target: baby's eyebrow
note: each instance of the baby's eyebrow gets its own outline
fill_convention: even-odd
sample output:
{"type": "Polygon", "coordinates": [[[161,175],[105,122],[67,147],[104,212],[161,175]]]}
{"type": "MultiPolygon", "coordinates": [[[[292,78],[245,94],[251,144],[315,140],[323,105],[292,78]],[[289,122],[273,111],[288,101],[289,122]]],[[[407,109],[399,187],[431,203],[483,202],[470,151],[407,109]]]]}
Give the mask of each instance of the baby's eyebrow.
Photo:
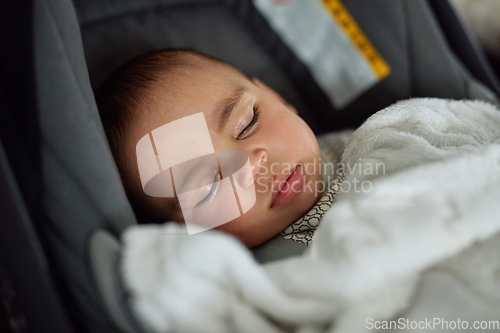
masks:
{"type": "Polygon", "coordinates": [[[221,108],[222,112],[220,112],[219,119],[219,125],[218,132],[221,132],[222,130],[225,126],[235,106],[241,98],[247,91],[247,88],[239,87],[233,92],[233,96],[226,99],[224,101],[221,108]]]}

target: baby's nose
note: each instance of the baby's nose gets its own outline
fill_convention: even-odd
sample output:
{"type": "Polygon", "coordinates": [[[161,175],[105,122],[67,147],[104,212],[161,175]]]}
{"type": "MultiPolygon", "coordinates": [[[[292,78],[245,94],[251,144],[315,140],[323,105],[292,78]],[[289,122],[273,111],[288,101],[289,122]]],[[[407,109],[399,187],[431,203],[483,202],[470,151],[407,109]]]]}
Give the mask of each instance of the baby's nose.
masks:
{"type": "Polygon", "coordinates": [[[264,176],[267,172],[266,164],[268,160],[268,153],[263,149],[257,149],[249,154],[243,153],[244,161],[241,159],[242,155],[233,155],[219,152],[219,158],[221,158],[221,153],[223,162],[230,161],[230,163],[221,163],[221,167],[223,164],[227,167],[231,165],[228,169],[222,168],[222,173],[224,178],[224,174],[234,174],[233,180],[241,187],[245,189],[253,188],[259,177],[264,176]],[[231,157],[231,160],[228,160],[227,157],[231,157]]]}
{"type": "Polygon", "coordinates": [[[264,149],[257,149],[248,157],[250,157],[250,161],[252,169],[252,172],[254,180],[257,180],[258,177],[266,174],[266,167],[268,159],[268,154],[266,150],[264,149]]]}

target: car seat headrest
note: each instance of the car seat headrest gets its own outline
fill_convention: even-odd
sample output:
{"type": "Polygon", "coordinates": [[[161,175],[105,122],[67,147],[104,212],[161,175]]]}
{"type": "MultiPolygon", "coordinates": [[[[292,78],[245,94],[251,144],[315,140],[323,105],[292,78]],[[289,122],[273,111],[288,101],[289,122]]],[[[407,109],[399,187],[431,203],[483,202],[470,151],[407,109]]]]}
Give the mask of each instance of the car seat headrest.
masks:
{"type": "Polygon", "coordinates": [[[74,311],[92,327],[109,326],[109,321],[105,318],[102,303],[93,283],[90,270],[87,264],[88,241],[92,232],[97,229],[107,230],[117,235],[127,226],[135,223],[135,217],[127,200],[102,127],[89,80],[78,23],[72,3],[66,0],[35,0],[34,17],[34,64],[38,119],[40,127],[40,142],[32,143],[40,145],[42,168],[42,208],[46,220],[37,222],[55,271],[59,273],[59,280],[63,282],[62,288],[77,307],[74,311]]]}

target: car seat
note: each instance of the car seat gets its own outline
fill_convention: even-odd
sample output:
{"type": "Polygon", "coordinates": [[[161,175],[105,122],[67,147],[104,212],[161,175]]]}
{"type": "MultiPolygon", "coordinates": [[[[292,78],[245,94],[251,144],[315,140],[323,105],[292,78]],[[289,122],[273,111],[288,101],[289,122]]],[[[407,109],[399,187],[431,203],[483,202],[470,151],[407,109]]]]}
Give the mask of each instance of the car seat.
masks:
{"type": "MultiPolygon", "coordinates": [[[[344,4],[371,42],[391,68],[390,74],[343,106],[335,106],[315,78],[310,68],[304,64],[251,1],[211,0],[147,0],[113,1],[28,0],[0,4],[0,29],[2,45],[0,68],[0,220],[4,230],[0,234],[0,291],[3,315],[0,328],[13,331],[73,332],[82,331],[141,331],[126,303],[126,293],[121,287],[118,273],[119,239],[121,231],[137,222],[126,196],[103,132],[92,91],[118,66],[132,57],[151,50],[168,47],[191,47],[233,63],[248,75],[260,77],[297,107],[316,133],[357,126],[374,112],[400,99],[421,96],[482,99],[495,102],[500,91],[497,81],[477,46],[446,1],[344,0],[344,4]]],[[[269,242],[254,251],[261,261],[275,259],[301,251],[288,243],[269,242]]]]}

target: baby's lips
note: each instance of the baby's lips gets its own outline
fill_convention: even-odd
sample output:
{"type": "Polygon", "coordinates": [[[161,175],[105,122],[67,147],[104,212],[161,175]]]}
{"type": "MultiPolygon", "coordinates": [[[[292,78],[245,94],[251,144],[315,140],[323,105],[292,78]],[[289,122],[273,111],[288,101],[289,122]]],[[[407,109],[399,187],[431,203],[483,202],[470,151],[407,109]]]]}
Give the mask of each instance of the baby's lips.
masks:
{"type": "Polygon", "coordinates": [[[274,177],[272,189],[272,196],[271,205],[273,204],[287,180],[294,171],[296,167],[296,166],[293,168],[288,168],[283,170],[278,174],[274,177]]]}

